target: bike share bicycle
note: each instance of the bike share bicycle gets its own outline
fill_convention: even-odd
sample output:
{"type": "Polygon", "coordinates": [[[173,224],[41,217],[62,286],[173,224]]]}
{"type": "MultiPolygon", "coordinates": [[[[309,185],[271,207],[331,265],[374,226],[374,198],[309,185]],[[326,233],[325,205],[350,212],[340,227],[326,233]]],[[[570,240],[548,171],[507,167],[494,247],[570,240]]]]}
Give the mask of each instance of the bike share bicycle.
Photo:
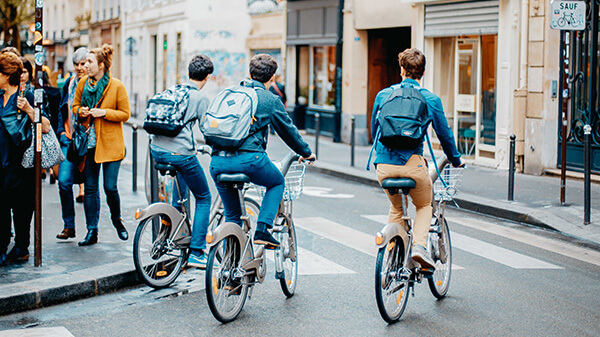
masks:
{"type": "MultiPolygon", "coordinates": [[[[207,299],[209,307],[214,317],[222,323],[226,323],[235,320],[243,308],[247,297],[251,296],[254,285],[264,282],[267,270],[265,258],[265,248],[262,244],[255,246],[253,242],[254,230],[245,211],[241,213],[242,227],[232,222],[226,222],[213,229],[209,229],[207,236],[207,244],[209,252],[205,277],[207,299]]],[[[296,154],[290,154],[274,164],[279,167],[286,179],[286,185],[284,195],[280,203],[272,233],[281,244],[275,251],[275,278],[279,279],[282,290],[287,297],[294,296],[297,282],[297,243],[295,227],[292,218],[292,202],[301,195],[303,186],[305,168],[304,164],[294,164],[300,157],[296,154]]],[[[246,210],[243,195],[244,187],[250,180],[248,176],[242,173],[235,174],[221,174],[217,176],[217,181],[237,190],[242,211],[246,210]]]]}
{"type": "MultiPolygon", "coordinates": [[[[190,222],[192,218],[187,205],[187,196],[183,196],[179,182],[176,178],[177,168],[166,163],[156,163],[155,168],[163,176],[161,189],[167,192],[172,191],[172,182],[179,197],[181,211],[167,202],[171,199],[171,193],[166,193],[163,197],[163,201],[154,203],[143,209],[136,210],[135,217],[139,224],[134,237],[133,248],[133,258],[136,271],[145,284],[156,289],[168,287],[175,281],[186,266],[190,250],[189,246],[191,241],[192,227],[190,222]]],[[[219,225],[224,219],[223,206],[218,194],[211,207],[209,230],[219,225]]],[[[259,208],[258,201],[244,195],[246,213],[250,215],[250,221],[256,224],[259,208]]],[[[210,154],[209,146],[203,146],[197,151],[203,154],[210,154]]]]}
{"type": "Polygon", "coordinates": [[[449,228],[444,215],[446,201],[451,201],[456,194],[462,169],[449,167],[446,159],[440,163],[437,170],[433,170],[430,175],[433,182],[434,196],[433,208],[434,212],[427,240],[427,248],[435,265],[435,270],[423,268],[410,258],[412,250],[413,234],[412,219],[408,214],[408,195],[410,190],[416,186],[415,181],[409,178],[389,178],[382,181],[382,187],[388,190],[390,194],[401,193],[404,225],[396,223],[391,223],[385,226],[376,236],[376,243],[379,248],[376,262],[375,277],[375,289],[377,305],[382,318],[390,324],[398,321],[401,317],[405,310],[411,289],[414,295],[414,284],[427,279],[429,287],[433,295],[439,299],[445,297],[448,292],[452,268],[452,251],[449,228]],[[437,180],[439,171],[442,179],[437,180]]]}

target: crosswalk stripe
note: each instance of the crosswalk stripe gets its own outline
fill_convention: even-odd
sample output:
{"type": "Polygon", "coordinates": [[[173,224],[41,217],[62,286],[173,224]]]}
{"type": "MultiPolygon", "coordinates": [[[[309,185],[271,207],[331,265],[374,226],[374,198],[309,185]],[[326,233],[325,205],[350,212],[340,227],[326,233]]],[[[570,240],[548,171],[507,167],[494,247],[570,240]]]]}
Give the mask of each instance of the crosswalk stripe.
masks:
{"type": "MultiPolygon", "coordinates": [[[[298,251],[298,275],[316,275],[339,274],[353,274],[357,272],[340,265],[317,254],[303,248],[299,246],[298,251]]],[[[274,251],[268,250],[266,254],[267,259],[274,261],[274,251]]]]}
{"type": "Polygon", "coordinates": [[[312,217],[308,218],[294,218],[294,224],[303,229],[359,251],[371,256],[376,256],[378,249],[374,242],[374,237],[360,231],[344,226],[332,221],[319,217],[312,217]]]}
{"type": "Polygon", "coordinates": [[[457,248],[516,269],[565,269],[563,268],[519,253],[494,245],[454,232],[452,235],[452,245],[457,248]]]}
{"type": "Polygon", "coordinates": [[[517,229],[498,225],[473,219],[453,217],[447,217],[448,221],[479,230],[509,238],[509,239],[523,243],[555,253],[595,265],[600,266],[600,252],[598,252],[580,247],[567,243],[533,234],[517,229]]]}
{"type": "Polygon", "coordinates": [[[66,328],[61,326],[62,327],[38,328],[19,329],[0,331],[0,337],[74,337],[66,328]]]}

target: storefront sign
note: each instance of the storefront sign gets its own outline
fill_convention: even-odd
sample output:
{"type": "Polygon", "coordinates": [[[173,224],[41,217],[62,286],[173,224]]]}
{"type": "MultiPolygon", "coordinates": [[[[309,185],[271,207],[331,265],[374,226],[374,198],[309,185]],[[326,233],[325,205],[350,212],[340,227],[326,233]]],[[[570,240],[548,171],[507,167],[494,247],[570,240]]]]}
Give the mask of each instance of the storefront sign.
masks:
{"type": "Polygon", "coordinates": [[[455,110],[459,111],[468,112],[475,112],[475,95],[468,95],[460,94],[456,96],[455,97],[455,110]]]}
{"type": "Polygon", "coordinates": [[[551,29],[560,30],[584,30],[586,23],[585,16],[586,18],[586,3],[583,1],[553,1],[552,4],[551,25],[551,29]]]}

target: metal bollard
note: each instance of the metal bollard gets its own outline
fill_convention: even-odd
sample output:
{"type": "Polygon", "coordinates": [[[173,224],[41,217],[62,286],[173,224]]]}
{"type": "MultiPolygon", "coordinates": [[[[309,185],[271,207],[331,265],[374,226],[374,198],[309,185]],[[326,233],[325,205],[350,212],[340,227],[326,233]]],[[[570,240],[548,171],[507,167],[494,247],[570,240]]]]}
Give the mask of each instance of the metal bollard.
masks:
{"type": "Polygon", "coordinates": [[[510,143],[509,166],[508,189],[508,201],[513,201],[514,199],[514,186],[515,164],[515,141],[516,137],[513,133],[510,137],[510,143]]]}
{"type": "Polygon", "coordinates": [[[137,157],[138,135],[138,125],[133,123],[132,128],[133,132],[132,133],[132,162],[133,160],[132,169],[132,191],[136,192],[137,190],[137,157]]]}
{"type": "Polygon", "coordinates": [[[584,225],[590,225],[590,197],[591,199],[590,190],[591,157],[591,126],[587,123],[584,127],[584,225]]]}
{"type": "Polygon", "coordinates": [[[320,130],[320,114],[315,112],[315,155],[317,159],[318,157],[319,142],[320,130]]]}
{"type": "Polygon", "coordinates": [[[353,167],[354,167],[355,161],[355,116],[352,116],[351,119],[351,151],[350,166],[353,167]]]}

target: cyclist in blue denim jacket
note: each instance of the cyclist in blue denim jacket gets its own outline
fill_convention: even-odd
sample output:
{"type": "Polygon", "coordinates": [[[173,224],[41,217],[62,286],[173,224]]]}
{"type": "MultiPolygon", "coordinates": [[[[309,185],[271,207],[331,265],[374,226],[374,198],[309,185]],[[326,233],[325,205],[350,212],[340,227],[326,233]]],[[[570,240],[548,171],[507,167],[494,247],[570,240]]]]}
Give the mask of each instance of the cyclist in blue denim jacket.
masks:
{"type": "MultiPolygon", "coordinates": [[[[213,144],[212,160],[210,166],[210,172],[215,183],[217,175],[224,173],[244,173],[249,176],[252,183],[266,187],[266,192],[263,198],[257,222],[254,242],[271,249],[279,246],[279,242],[273,238],[268,229],[272,228],[279,204],[283,196],[285,185],[284,177],[277,167],[271,162],[266,152],[269,124],[290,148],[301,156],[300,161],[308,160],[313,161],[315,157],[307,143],[303,140],[284,107],[280,98],[267,91],[274,81],[274,75],[277,69],[277,63],[274,58],[266,54],[258,54],[251,59],[249,68],[251,79],[243,81],[242,85],[255,89],[258,99],[258,104],[254,122],[251,127],[249,135],[235,151],[226,150],[213,144]]],[[[217,190],[224,204],[226,221],[242,224],[240,219],[241,211],[237,191],[229,188],[222,184],[216,183],[217,190]]]]}

